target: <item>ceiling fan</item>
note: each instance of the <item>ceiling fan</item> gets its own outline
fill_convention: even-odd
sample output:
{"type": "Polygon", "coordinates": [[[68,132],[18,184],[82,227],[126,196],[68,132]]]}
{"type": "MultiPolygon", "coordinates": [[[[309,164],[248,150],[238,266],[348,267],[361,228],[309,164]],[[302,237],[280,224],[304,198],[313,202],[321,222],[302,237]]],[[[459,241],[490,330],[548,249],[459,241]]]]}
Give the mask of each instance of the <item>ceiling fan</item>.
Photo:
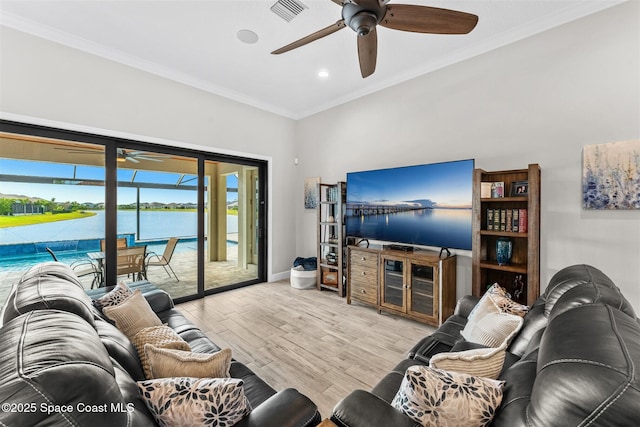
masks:
{"type": "Polygon", "coordinates": [[[478,17],[472,14],[446,9],[424,6],[400,4],[387,4],[390,0],[330,0],[342,7],[342,19],[331,25],[272,52],[272,54],[281,54],[302,46],[331,34],[347,26],[356,32],[360,68],[363,79],[369,76],[375,72],[377,53],[377,33],[376,28],[378,24],[391,29],[413,32],[437,34],[466,34],[473,30],[478,21],[478,17]]]}
{"type": "MultiPolygon", "coordinates": [[[[144,151],[129,151],[121,148],[117,148],[117,161],[119,162],[130,161],[134,163],[140,163],[140,160],[144,160],[156,162],[162,162],[164,158],[169,158],[169,155],[157,154],[144,151]]],[[[55,148],[58,149],[63,149],[69,153],[78,154],[99,154],[104,155],[104,151],[100,150],[99,151],[87,149],[75,149],[55,148]]]]}

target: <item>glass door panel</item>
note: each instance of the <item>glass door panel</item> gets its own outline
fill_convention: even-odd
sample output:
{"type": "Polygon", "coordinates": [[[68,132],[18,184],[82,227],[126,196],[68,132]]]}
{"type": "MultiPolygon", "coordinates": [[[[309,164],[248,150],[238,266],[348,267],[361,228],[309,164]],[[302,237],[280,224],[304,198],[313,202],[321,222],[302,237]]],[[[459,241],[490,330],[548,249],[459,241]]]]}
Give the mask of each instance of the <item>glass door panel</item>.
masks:
{"type": "Polygon", "coordinates": [[[105,157],[104,146],[45,138],[0,133],[0,306],[4,301],[11,285],[27,269],[38,262],[53,260],[54,256],[60,261],[74,266],[85,288],[99,285],[101,276],[96,263],[88,255],[100,250],[99,243],[104,237],[105,222],[104,201],[105,157]]]}
{"type": "Polygon", "coordinates": [[[426,315],[431,317],[435,316],[434,307],[434,267],[411,263],[410,298],[411,303],[409,309],[410,311],[426,315]]]}
{"type": "Polygon", "coordinates": [[[404,308],[404,263],[403,261],[390,258],[383,258],[383,305],[386,305],[392,308],[404,308]]]}
{"type": "Polygon", "coordinates": [[[205,291],[222,288],[249,281],[258,280],[258,249],[259,245],[257,196],[258,192],[258,168],[239,164],[205,161],[205,180],[206,184],[205,195],[205,232],[206,236],[204,269],[205,291]]]}
{"type": "MultiPolygon", "coordinates": [[[[126,242],[127,247],[145,247],[145,267],[141,275],[123,274],[127,270],[121,269],[117,280],[133,281],[141,276],[168,292],[174,299],[198,294],[197,263],[198,258],[197,245],[198,204],[197,173],[197,159],[188,157],[118,147],[117,220],[117,230],[118,238],[126,242]]],[[[118,256],[118,260],[125,260],[124,256],[118,256]]]]}

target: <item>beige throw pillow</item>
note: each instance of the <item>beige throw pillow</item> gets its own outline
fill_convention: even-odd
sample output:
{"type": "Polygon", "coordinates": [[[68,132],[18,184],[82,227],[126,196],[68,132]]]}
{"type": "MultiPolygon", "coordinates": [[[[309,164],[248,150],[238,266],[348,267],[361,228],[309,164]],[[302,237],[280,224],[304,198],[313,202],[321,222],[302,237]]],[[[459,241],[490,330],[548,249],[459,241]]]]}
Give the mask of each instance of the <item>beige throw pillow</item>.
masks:
{"type": "Polygon", "coordinates": [[[207,378],[226,378],[230,377],[230,369],[232,350],[227,348],[212,354],[204,353],[197,353],[166,348],[159,348],[150,344],[144,344],[144,350],[149,368],[149,374],[146,378],[161,378],[182,376],[184,377],[207,378]]]}
{"type": "MultiPolygon", "coordinates": [[[[157,348],[165,348],[189,351],[191,350],[189,344],[176,333],[173,329],[166,325],[154,326],[141,329],[134,337],[132,341],[137,350],[144,373],[147,379],[153,378],[151,374],[149,362],[145,349],[145,345],[151,345],[157,348]]],[[[189,376],[187,375],[177,375],[180,376],[189,376]]]]}
{"type": "Polygon", "coordinates": [[[523,318],[519,316],[505,313],[490,313],[480,319],[472,324],[467,324],[460,334],[468,341],[481,344],[487,347],[493,347],[495,348],[508,345],[513,338],[519,331],[523,324],[523,318]]]}
{"type": "Polygon", "coordinates": [[[135,290],[132,295],[128,297],[118,305],[103,308],[103,313],[110,319],[115,322],[116,327],[126,335],[131,340],[142,328],[153,326],[161,326],[162,322],[155,313],[139,290],[135,290]]]}
{"type": "Polygon", "coordinates": [[[500,306],[495,303],[492,293],[486,292],[480,300],[470,314],[467,323],[460,334],[468,341],[478,343],[488,347],[500,347],[504,344],[508,345],[515,335],[521,329],[523,322],[523,317],[516,315],[502,312],[500,306]]]}
{"type": "Polygon", "coordinates": [[[454,352],[439,353],[431,357],[429,365],[430,367],[444,370],[457,372],[485,378],[497,379],[502,369],[504,363],[506,344],[498,348],[483,348],[454,352]]]}

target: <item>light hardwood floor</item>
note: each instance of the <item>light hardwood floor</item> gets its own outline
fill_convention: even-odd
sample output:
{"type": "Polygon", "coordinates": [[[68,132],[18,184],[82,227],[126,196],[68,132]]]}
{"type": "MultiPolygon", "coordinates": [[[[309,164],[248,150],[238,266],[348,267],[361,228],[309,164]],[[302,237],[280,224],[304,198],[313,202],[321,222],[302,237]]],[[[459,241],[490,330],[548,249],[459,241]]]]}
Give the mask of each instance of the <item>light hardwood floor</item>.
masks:
{"type": "Polygon", "coordinates": [[[434,331],[433,327],[395,316],[380,314],[373,308],[357,304],[347,305],[345,299],[330,291],[298,290],[290,287],[287,280],[246,287],[178,305],[180,310],[219,346],[231,348],[235,359],[244,363],[277,390],[294,387],[314,401],[324,417],[328,417],[337,401],[356,389],[369,390],[400,361],[418,340],[434,331]]]}

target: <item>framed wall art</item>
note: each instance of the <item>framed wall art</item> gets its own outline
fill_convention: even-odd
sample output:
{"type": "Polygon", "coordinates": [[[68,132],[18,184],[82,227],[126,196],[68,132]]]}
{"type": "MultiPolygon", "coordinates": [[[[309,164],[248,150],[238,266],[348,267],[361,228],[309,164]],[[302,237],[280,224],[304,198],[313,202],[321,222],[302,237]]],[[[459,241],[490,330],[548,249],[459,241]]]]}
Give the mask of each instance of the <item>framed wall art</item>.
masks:
{"type": "Polygon", "coordinates": [[[583,150],[583,177],[582,188],[584,209],[609,210],[617,210],[640,209],[640,140],[617,142],[585,146],[583,150]]]}
{"type": "Polygon", "coordinates": [[[305,209],[313,209],[317,208],[319,200],[319,191],[320,177],[314,177],[312,178],[306,178],[304,182],[304,205],[305,209]]]}

